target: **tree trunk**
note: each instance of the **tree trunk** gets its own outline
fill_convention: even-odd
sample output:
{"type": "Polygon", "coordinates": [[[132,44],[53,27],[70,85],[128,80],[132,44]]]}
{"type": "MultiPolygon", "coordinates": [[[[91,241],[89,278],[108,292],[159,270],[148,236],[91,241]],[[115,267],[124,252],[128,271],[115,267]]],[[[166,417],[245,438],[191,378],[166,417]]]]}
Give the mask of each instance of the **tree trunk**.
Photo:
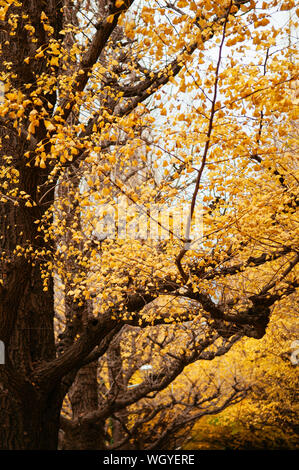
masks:
{"type": "MultiPolygon", "coordinates": [[[[104,448],[104,424],[81,425],[80,421],[80,417],[90,412],[97,410],[99,405],[98,380],[97,374],[98,362],[96,360],[80,368],[77,373],[74,381],[68,393],[72,411],[72,420],[79,422],[79,425],[73,426],[67,426],[63,428],[64,433],[60,443],[60,448],[66,450],[96,450],[104,448]]],[[[92,301],[88,300],[82,300],[83,305],[78,310],[72,299],[67,296],[65,298],[65,310],[66,320],[73,319],[77,311],[77,320],[79,321],[78,332],[82,333],[84,330],[84,326],[92,312],[92,301]]]]}
{"type": "MultiPolygon", "coordinates": [[[[0,273],[0,339],[5,343],[5,365],[0,368],[0,399],[1,445],[3,449],[54,449],[57,443],[59,406],[62,404],[57,399],[57,389],[41,390],[30,379],[33,370],[39,362],[52,360],[55,356],[54,321],[54,301],[53,282],[50,275],[45,286],[42,276],[43,263],[47,260],[42,255],[32,256],[32,250],[44,253],[51,248],[37,230],[37,226],[34,222],[42,217],[51,199],[43,206],[26,207],[26,201],[19,196],[23,190],[35,202],[38,198],[38,188],[45,180],[46,175],[36,169],[26,167],[23,154],[28,144],[21,139],[13,129],[0,126],[0,135],[2,142],[0,157],[0,166],[11,172],[6,188],[7,200],[0,203],[0,250],[1,254],[0,273]],[[16,197],[9,196],[15,191],[16,197]],[[9,165],[7,159],[11,159],[9,165]]],[[[49,191],[49,198],[54,196],[49,191]]]]}
{"type": "Polygon", "coordinates": [[[5,365],[0,368],[0,443],[2,449],[57,449],[57,438],[59,426],[59,416],[61,404],[59,384],[55,385],[53,389],[41,390],[30,379],[33,370],[39,362],[52,360],[55,356],[55,348],[53,323],[54,313],[54,299],[52,278],[49,279],[46,292],[44,288],[40,265],[33,265],[23,257],[17,257],[14,253],[17,245],[24,247],[33,236],[36,245],[37,240],[34,236],[36,228],[30,226],[30,220],[35,220],[26,212],[24,207],[15,207],[6,202],[0,209],[1,221],[0,225],[2,237],[1,242],[2,253],[10,254],[1,265],[1,271],[3,283],[0,294],[0,337],[5,345],[5,365]],[[19,233],[15,232],[16,225],[19,233]]]}
{"type": "Polygon", "coordinates": [[[60,408],[57,404],[59,401],[59,395],[53,391],[52,397],[40,403],[36,401],[31,402],[17,399],[8,390],[4,389],[0,392],[1,419],[0,420],[0,436],[1,450],[57,450],[60,408]]]}

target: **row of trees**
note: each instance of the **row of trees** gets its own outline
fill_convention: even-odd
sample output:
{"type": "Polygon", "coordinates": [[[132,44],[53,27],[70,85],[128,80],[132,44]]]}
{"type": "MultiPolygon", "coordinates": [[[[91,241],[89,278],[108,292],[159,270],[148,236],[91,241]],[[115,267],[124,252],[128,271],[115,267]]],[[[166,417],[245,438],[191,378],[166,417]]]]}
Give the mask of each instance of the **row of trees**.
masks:
{"type": "MultiPolygon", "coordinates": [[[[181,446],[194,423],[205,415],[215,414],[245,398],[252,386],[245,374],[205,372],[204,364],[226,354],[243,338],[261,339],[265,334],[273,306],[289,304],[297,289],[298,252],[296,216],[298,205],[298,169],[295,159],[295,127],[294,91],[290,86],[297,81],[291,27],[295,22],[294,1],[259,2],[243,0],[214,1],[60,0],[7,0],[0,2],[1,65],[0,76],[6,90],[0,106],[0,234],[1,253],[0,302],[0,338],[6,346],[6,364],[0,368],[1,440],[3,449],[93,449],[110,448],[169,449],[181,446]],[[146,215],[142,227],[132,237],[112,237],[103,229],[109,209],[118,214],[120,198],[146,215]],[[150,208],[162,206],[163,210],[184,206],[185,233],[175,217],[168,225],[150,208]],[[275,26],[276,11],[291,11],[288,27],[275,26]]],[[[134,216],[127,214],[127,225],[134,216]]]]}
{"type": "Polygon", "coordinates": [[[242,340],[225,358],[220,358],[217,365],[211,364],[211,367],[225,367],[226,371],[232,368],[237,368],[239,374],[245,375],[251,385],[251,389],[246,398],[237,404],[227,408],[217,415],[204,417],[195,427],[186,440],[184,445],[190,449],[254,449],[281,450],[298,448],[298,375],[297,371],[298,357],[297,324],[298,300],[293,295],[292,304],[281,302],[275,307],[266,336],[258,343],[253,340],[242,340]]]}

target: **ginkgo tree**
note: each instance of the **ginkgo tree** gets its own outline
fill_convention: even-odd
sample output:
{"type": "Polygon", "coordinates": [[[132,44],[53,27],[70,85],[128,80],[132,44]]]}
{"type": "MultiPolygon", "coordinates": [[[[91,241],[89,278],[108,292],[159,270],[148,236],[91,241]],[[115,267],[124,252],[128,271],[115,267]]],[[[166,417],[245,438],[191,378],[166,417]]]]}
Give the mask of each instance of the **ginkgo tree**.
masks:
{"type": "MultiPolygon", "coordinates": [[[[4,0],[0,1],[1,51],[0,78],[4,85],[4,96],[0,106],[0,207],[1,223],[0,338],[6,346],[5,365],[1,367],[1,442],[4,449],[57,449],[60,425],[80,435],[81,443],[86,430],[97,435],[89,440],[103,446],[105,420],[119,418],[122,411],[153,394],[167,389],[189,364],[223,355],[242,337],[263,338],[274,305],[297,290],[298,234],[296,212],[298,205],[298,167],[294,158],[295,99],[292,84],[296,83],[295,51],[290,32],[297,22],[294,1],[256,2],[252,0],[198,1],[85,0],[67,1],[4,0]],[[119,382],[118,362],[112,359],[117,349],[123,354],[121,368],[126,371],[126,355],[131,348],[123,349],[124,338],[141,346],[143,334],[148,334],[144,353],[152,355],[151,343],[169,358],[154,377],[130,388],[119,382]],[[139,231],[133,227],[129,237],[123,236],[120,197],[126,203],[125,224],[138,221],[139,231]],[[289,27],[276,26],[272,19],[279,12],[290,12],[289,27]],[[183,206],[183,218],[174,217],[165,224],[164,211],[183,206]],[[68,419],[61,413],[65,396],[69,396],[75,419],[68,419]],[[112,211],[116,236],[102,229],[112,211]],[[100,400],[101,383],[107,390],[100,400]],[[63,292],[63,309],[57,305],[63,292]],[[155,341],[150,340],[152,331],[156,331],[155,341]],[[84,401],[81,390],[89,391],[84,401]],[[84,389],[86,378],[93,380],[84,389]]],[[[230,397],[240,399],[247,386],[238,383],[230,397]]],[[[212,389],[203,400],[213,399],[212,389]]]]}

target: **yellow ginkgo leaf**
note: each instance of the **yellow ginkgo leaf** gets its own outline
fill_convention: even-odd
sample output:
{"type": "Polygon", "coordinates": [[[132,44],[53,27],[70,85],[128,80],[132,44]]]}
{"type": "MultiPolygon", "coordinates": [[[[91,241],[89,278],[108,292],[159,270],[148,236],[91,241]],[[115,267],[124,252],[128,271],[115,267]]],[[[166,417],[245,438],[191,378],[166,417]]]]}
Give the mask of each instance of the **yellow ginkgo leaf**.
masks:
{"type": "Polygon", "coordinates": [[[48,131],[53,131],[57,128],[50,122],[52,121],[46,120],[44,122],[45,126],[48,131]]]}
{"type": "Polygon", "coordinates": [[[58,57],[51,57],[50,61],[50,65],[55,66],[59,66],[59,62],[58,57]]]}

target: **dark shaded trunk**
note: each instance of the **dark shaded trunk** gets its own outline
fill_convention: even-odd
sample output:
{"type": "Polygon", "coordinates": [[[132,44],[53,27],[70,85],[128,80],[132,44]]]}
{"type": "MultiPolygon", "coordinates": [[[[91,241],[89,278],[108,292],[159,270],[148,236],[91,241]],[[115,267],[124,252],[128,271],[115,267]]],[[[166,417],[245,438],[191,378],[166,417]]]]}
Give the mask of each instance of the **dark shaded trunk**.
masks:
{"type": "MultiPolygon", "coordinates": [[[[98,409],[99,403],[98,376],[98,362],[96,360],[78,369],[77,373],[74,381],[68,393],[68,396],[72,411],[72,420],[80,424],[73,426],[65,426],[60,441],[60,449],[67,450],[95,450],[104,448],[104,424],[97,424],[82,425],[80,422],[80,417],[85,415],[98,409]]],[[[77,323],[76,333],[82,333],[88,320],[93,310],[92,301],[82,299],[82,306],[78,307],[70,297],[65,296],[65,309],[66,321],[73,325],[77,323]]],[[[71,263],[69,269],[76,265],[71,263]]]]}
{"type": "Polygon", "coordinates": [[[53,391],[51,396],[41,402],[33,400],[34,394],[32,394],[31,401],[20,400],[14,396],[6,389],[2,389],[0,393],[0,405],[1,409],[0,426],[0,450],[57,450],[60,411],[59,400],[59,395],[57,391],[53,391]]]}
{"type": "MultiPolygon", "coordinates": [[[[6,169],[0,175],[0,186],[3,197],[0,202],[0,338],[5,344],[5,365],[0,367],[0,449],[56,449],[61,405],[60,388],[59,383],[47,385],[47,390],[41,390],[31,379],[33,370],[39,363],[53,359],[56,355],[54,333],[54,301],[53,282],[50,275],[46,284],[43,275],[43,270],[52,247],[37,230],[36,220],[40,220],[53,200],[53,193],[47,184],[47,170],[32,165],[28,167],[28,160],[24,155],[37,142],[45,138],[46,132],[43,122],[37,127],[31,139],[27,132],[29,112],[33,109],[31,103],[25,110],[22,129],[14,128],[14,117],[9,113],[3,115],[0,124],[1,147],[0,152],[0,168],[6,169]],[[44,193],[43,203],[39,204],[42,189],[44,193]],[[29,200],[32,206],[26,205],[29,200]],[[34,250],[37,256],[32,256],[34,250]]],[[[38,47],[47,45],[48,38],[41,21],[41,11],[45,11],[58,39],[61,23],[63,1],[51,0],[46,4],[35,0],[27,0],[17,5],[10,7],[0,29],[1,53],[0,71],[6,73],[8,86],[13,90],[22,90],[24,98],[30,100],[30,95],[37,87],[36,77],[43,72],[47,73],[48,67],[46,59],[32,60],[28,63],[23,60],[34,55],[38,47]],[[35,29],[34,41],[25,26],[29,21],[35,29]],[[11,15],[15,15],[17,28],[10,34],[13,22],[9,22],[11,15]]],[[[56,98],[56,91],[52,90],[44,93],[42,106],[50,113],[56,98]]],[[[38,113],[40,106],[35,106],[38,113]]]]}
{"type": "Polygon", "coordinates": [[[33,368],[41,361],[45,361],[55,357],[53,322],[53,289],[50,285],[47,292],[43,292],[43,285],[38,267],[31,268],[27,265],[19,266],[11,265],[9,274],[10,282],[7,286],[6,292],[2,292],[1,301],[1,317],[4,321],[1,326],[5,325],[9,327],[6,331],[2,328],[6,351],[5,364],[0,370],[0,443],[1,449],[57,449],[57,438],[59,426],[59,417],[61,405],[59,383],[52,389],[46,390],[39,390],[38,385],[32,382],[30,378],[33,368]]]}
{"type": "MultiPolygon", "coordinates": [[[[5,365],[0,367],[0,401],[1,445],[3,449],[33,449],[55,448],[58,431],[59,400],[57,400],[57,390],[52,390],[49,383],[49,390],[38,390],[30,379],[33,369],[41,362],[55,358],[54,321],[54,301],[53,282],[50,275],[46,282],[42,277],[42,271],[47,260],[43,255],[33,256],[32,252],[36,250],[40,253],[51,249],[37,230],[36,220],[41,218],[51,200],[42,207],[37,206],[26,207],[26,200],[18,197],[21,191],[29,195],[32,201],[38,201],[38,187],[45,179],[45,175],[37,170],[26,167],[23,156],[27,143],[21,140],[13,129],[0,126],[0,135],[2,142],[0,161],[0,166],[7,167],[8,173],[15,170],[16,182],[11,177],[5,185],[7,200],[0,203],[0,250],[1,254],[0,275],[0,338],[5,344],[5,365]],[[10,196],[16,191],[16,197],[10,196]],[[10,157],[10,165],[6,159],[10,157]]],[[[54,196],[49,191],[49,197],[54,196]]]]}
{"type": "MultiPolygon", "coordinates": [[[[80,417],[90,412],[95,411],[98,407],[98,395],[97,372],[97,361],[96,361],[81,368],[78,373],[69,393],[69,398],[71,403],[73,416],[72,419],[80,421],[80,417]]],[[[97,423],[97,425],[92,424],[83,426],[79,424],[75,427],[65,428],[64,433],[62,447],[65,450],[96,450],[105,448],[104,435],[104,428],[97,423]]]]}

